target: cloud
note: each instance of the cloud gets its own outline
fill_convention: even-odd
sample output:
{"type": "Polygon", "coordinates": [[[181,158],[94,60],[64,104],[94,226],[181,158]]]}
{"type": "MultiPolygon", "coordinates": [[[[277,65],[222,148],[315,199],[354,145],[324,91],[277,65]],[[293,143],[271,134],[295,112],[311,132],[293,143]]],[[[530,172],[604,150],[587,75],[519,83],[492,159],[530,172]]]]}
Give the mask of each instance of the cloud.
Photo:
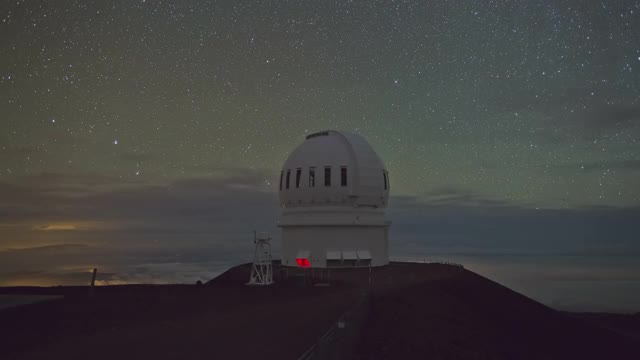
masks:
{"type": "MultiPolygon", "coordinates": [[[[239,263],[218,262],[220,263],[200,263],[190,264],[180,263],[146,264],[113,268],[109,271],[98,269],[96,280],[96,285],[146,284],[192,284],[199,280],[203,282],[210,280],[223,272],[230,267],[239,263]]],[[[92,268],[84,269],[60,270],[51,271],[43,270],[25,270],[0,274],[0,286],[46,286],[69,285],[89,285],[92,277],[92,268]]]]}
{"type": "Polygon", "coordinates": [[[600,104],[595,106],[589,111],[581,114],[586,126],[591,129],[598,130],[619,129],[623,129],[640,125],[640,105],[622,104],[614,104],[610,105],[606,104],[600,104]]]}
{"type": "MultiPolygon", "coordinates": [[[[209,177],[187,178],[161,184],[130,182],[97,174],[74,175],[56,174],[39,175],[16,184],[0,183],[0,194],[8,196],[0,204],[0,254],[0,285],[26,285],[87,284],[90,280],[90,270],[97,266],[99,284],[142,283],[190,283],[208,280],[231,266],[252,260],[251,230],[266,230],[274,234],[273,257],[278,258],[280,237],[276,225],[279,210],[275,188],[265,184],[273,175],[263,171],[235,169],[218,169],[209,177]],[[62,192],[52,191],[68,182],[79,185],[76,191],[62,192]]],[[[449,186],[439,188],[420,196],[392,196],[387,214],[392,223],[390,231],[391,255],[412,258],[437,257],[442,260],[456,260],[470,266],[481,257],[491,257],[489,261],[471,268],[500,281],[511,281],[512,274],[519,274],[517,281],[526,281],[538,284],[597,281],[637,281],[637,277],[626,277],[618,270],[605,269],[601,263],[584,265],[580,269],[560,267],[548,258],[572,259],[577,256],[595,259],[613,259],[613,267],[627,257],[640,256],[639,229],[640,207],[587,207],[568,209],[534,209],[527,205],[495,199],[463,188],[449,186]],[[563,272],[554,275],[548,271],[539,274],[535,269],[541,266],[563,272]]],[[[541,289],[531,287],[527,294],[539,294],[541,289]]]]}
{"type": "Polygon", "coordinates": [[[250,256],[249,242],[234,247],[223,244],[215,245],[214,240],[195,246],[186,246],[175,238],[171,243],[161,243],[151,248],[143,242],[123,245],[99,245],[65,244],[40,246],[18,249],[9,249],[0,251],[0,286],[35,285],[85,285],[89,282],[92,269],[98,268],[98,283],[102,285],[111,284],[140,283],[192,283],[198,280],[209,280],[230,267],[248,261],[250,256]]]}
{"type": "MultiPolygon", "coordinates": [[[[581,87],[571,87],[564,89],[562,93],[550,93],[542,94],[526,89],[522,89],[507,100],[503,97],[497,97],[492,104],[504,113],[504,117],[511,118],[516,113],[523,115],[530,114],[530,131],[518,133],[521,142],[532,141],[538,144],[546,144],[554,146],[563,146],[568,142],[574,142],[581,139],[591,141],[604,135],[615,134],[624,131],[627,135],[632,134],[640,135],[640,104],[632,97],[624,97],[616,92],[606,88],[595,90],[586,84],[581,87]],[[605,102],[597,99],[615,99],[616,103],[605,102]],[[591,92],[597,92],[598,96],[594,97],[591,92]]],[[[505,133],[499,135],[510,136],[514,135],[505,133]]],[[[628,149],[632,149],[633,145],[628,145],[628,149]]]]}
{"type": "Polygon", "coordinates": [[[393,196],[390,202],[397,211],[401,209],[408,210],[414,210],[435,207],[445,207],[450,206],[479,208],[492,208],[499,207],[503,208],[518,207],[525,207],[527,204],[518,204],[494,198],[474,192],[468,189],[448,186],[435,189],[421,196],[393,196]]]}
{"type": "Polygon", "coordinates": [[[42,173],[19,177],[16,182],[25,187],[43,190],[53,190],[61,188],[94,188],[104,186],[114,186],[126,184],[139,184],[143,181],[136,179],[127,179],[99,173],[62,173],[44,172],[42,173]]]}
{"type": "Polygon", "coordinates": [[[0,274],[0,286],[45,286],[68,285],[88,285],[91,280],[91,273],[89,268],[85,271],[76,271],[72,272],[58,271],[30,270],[18,271],[0,274]]]}
{"type": "Polygon", "coordinates": [[[213,217],[224,218],[242,217],[248,214],[263,213],[278,206],[273,188],[267,185],[270,174],[256,170],[220,169],[209,177],[177,180],[166,184],[152,184],[134,180],[126,180],[98,174],[63,174],[45,173],[19,179],[19,183],[0,183],[0,197],[3,201],[0,205],[0,226],[20,224],[42,230],[51,229],[94,227],[98,224],[117,223],[139,226],[145,223],[161,227],[169,223],[210,223],[213,217]]]}
{"type": "Polygon", "coordinates": [[[59,231],[76,230],[77,228],[75,225],[71,224],[46,224],[48,225],[44,225],[38,226],[36,228],[37,230],[48,231],[59,231]]]}
{"type": "MultiPolygon", "coordinates": [[[[271,174],[256,170],[220,169],[210,177],[175,180],[166,184],[156,184],[122,181],[118,178],[93,174],[40,174],[23,180],[18,184],[0,183],[0,250],[0,276],[17,269],[28,271],[35,270],[58,274],[66,273],[69,266],[83,268],[97,266],[111,268],[120,276],[136,277],[137,270],[129,268],[135,264],[200,263],[223,258],[237,263],[250,260],[251,234],[254,229],[275,233],[278,210],[277,194],[265,183],[271,174]],[[80,184],[76,189],[65,192],[51,191],[67,183],[80,184]],[[71,243],[84,246],[74,248],[71,243]]],[[[163,272],[150,275],[165,280],[178,276],[163,272]]]]}
{"type": "Polygon", "coordinates": [[[113,221],[109,222],[103,221],[77,221],[75,222],[56,222],[43,224],[39,224],[35,225],[32,229],[36,231],[61,231],[65,232],[75,231],[73,232],[82,231],[109,230],[114,230],[122,228],[117,221],[113,221]]]}
{"type": "Polygon", "coordinates": [[[613,207],[583,207],[571,209],[536,209],[520,204],[494,200],[469,191],[455,188],[443,188],[421,197],[415,196],[392,197],[388,213],[393,223],[391,234],[405,250],[411,251],[471,253],[552,253],[557,254],[576,253],[596,255],[630,254],[634,253],[640,255],[640,244],[636,240],[636,234],[640,229],[637,219],[640,215],[640,207],[617,208],[613,207]]]}
{"type": "MultiPolygon", "coordinates": [[[[627,132],[640,130],[640,105],[634,105],[630,103],[609,104],[596,102],[591,104],[586,108],[579,108],[567,115],[555,115],[550,117],[549,120],[555,122],[543,124],[545,129],[555,129],[559,126],[564,128],[563,135],[553,134],[550,130],[545,130],[541,133],[559,140],[579,137],[589,139],[600,136],[604,134],[623,131],[627,132]]],[[[554,111],[553,114],[566,114],[566,105],[549,111],[554,111]]]]}
{"type": "Polygon", "coordinates": [[[0,251],[19,252],[32,252],[36,251],[65,250],[74,249],[80,247],[84,247],[87,245],[79,244],[58,244],[60,245],[55,245],[37,246],[21,248],[13,249],[14,248],[4,249],[0,249],[0,251]]]}
{"type": "Polygon", "coordinates": [[[17,157],[28,156],[32,156],[37,154],[46,153],[46,147],[38,145],[34,146],[22,145],[24,146],[9,146],[1,150],[5,155],[5,156],[13,158],[17,157]]]}
{"type": "Polygon", "coordinates": [[[635,171],[640,170],[640,160],[632,159],[634,160],[609,161],[587,162],[585,163],[575,164],[575,167],[579,167],[581,170],[590,171],[614,170],[625,171],[635,171]]]}
{"type": "Polygon", "coordinates": [[[423,198],[424,202],[435,205],[447,205],[470,206],[498,207],[509,206],[514,206],[514,204],[505,201],[492,198],[479,194],[467,189],[451,187],[443,187],[434,190],[428,193],[423,198]]]}
{"type": "Polygon", "coordinates": [[[118,157],[123,160],[129,162],[139,163],[144,162],[149,162],[155,160],[156,158],[155,154],[150,153],[134,152],[127,152],[122,154],[118,157]]]}

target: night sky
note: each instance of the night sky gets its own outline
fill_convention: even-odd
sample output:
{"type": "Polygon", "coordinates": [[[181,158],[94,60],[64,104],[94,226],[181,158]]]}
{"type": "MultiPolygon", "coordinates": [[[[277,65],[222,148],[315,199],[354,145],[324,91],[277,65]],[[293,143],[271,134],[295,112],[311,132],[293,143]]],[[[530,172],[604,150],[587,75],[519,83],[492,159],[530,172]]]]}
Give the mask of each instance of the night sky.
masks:
{"type": "MultiPolygon", "coordinates": [[[[274,232],[278,211],[274,184],[285,157],[308,133],[328,129],[350,130],[366,137],[385,161],[392,185],[390,216],[394,223],[396,256],[421,257],[435,254],[522,253],[612,255],[640,256],[637,239],[640,197],[640,2],[636,1],[233,1],[124,1],[4,2],[0,5],[0,197],[0,284],[79,282],[86,267],[102,266],[113,283],[162,278],[167,265],[192,275],[166,281],[186,281],[209,276],[210,261],[248,260],[248,233],[257,226],[274,232]]],[[[592,277],[606,266],[588,261],[568,273],[592,277]]],[[[628,268],[604,271],[617,281],[628,268]]],[[[640,278],[624,279],[633,286],[640,300],[640,278]]],[[[628,286],[621,297],[633,298],[628,286]]],[[[613,307],[621,303],[602,300],[613,307]]]]}

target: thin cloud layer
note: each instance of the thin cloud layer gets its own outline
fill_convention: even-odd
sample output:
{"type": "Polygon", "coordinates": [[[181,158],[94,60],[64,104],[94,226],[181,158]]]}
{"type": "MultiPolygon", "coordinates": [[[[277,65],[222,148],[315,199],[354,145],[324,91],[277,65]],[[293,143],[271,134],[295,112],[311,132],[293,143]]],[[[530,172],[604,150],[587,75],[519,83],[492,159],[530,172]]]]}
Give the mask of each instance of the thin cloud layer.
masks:
{"type": "MultiPolygon", "coordinates": [[[[98,267],[100,284],[143,283],[189,283],[207,280],[229,267],[251,259],[251,234],[253,230],[266,230],[274,235],[274,257],[278,257],[279,239],[277,227],[278,210],[276,190],[266,184],[271,175],[260,171],[225,169],[208,178],[188,178],[165,184],[121,182],[118,178],[81,175],[77,178],[67,175],[48,174],[35,176],[19,184],[0,183],[0,192],[8,198],[0,206],[0,285],[37,285],[86,284],[90,269],[98,267]],[[77,189],[67,192],[55,191],[64,183],[77,184],[77,189]]],[[[535,298],[536,289],[552,282],[605,281],[638,281],[623,274],[630,268],[616,265],[621,256],[640,256],[640,245],[637,241],[639,208],[590,207],[571,209],[537,209],[488,197],[465,189],[445,186],[421,196],[397,196],[391,198],[387,216],[394,222],[391,229],[391,252],[393,256],[409,259],[461,260],[475,270],[515,287],[525,284],[522,291],[535,298]],[[597,266],[587,263],[562,268],[552,261],[547,267],[558,273],[532,271],[542,259],[559,259],[558,255],[605,259],[597,266]],[[473,263],[488,255],[492,260],[474,268],[473,263]]],[[[549,302],[556,298],[544,297],[549,302]]]]}

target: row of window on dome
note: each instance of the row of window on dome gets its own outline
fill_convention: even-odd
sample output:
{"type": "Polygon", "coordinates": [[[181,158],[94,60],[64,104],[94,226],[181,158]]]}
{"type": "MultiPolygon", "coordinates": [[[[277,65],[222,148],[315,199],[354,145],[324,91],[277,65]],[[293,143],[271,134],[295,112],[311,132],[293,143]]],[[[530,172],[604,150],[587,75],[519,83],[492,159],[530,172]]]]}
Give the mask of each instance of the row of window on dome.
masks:
{"type": "MultiPolygon", "coordinates": [[[[316,186],[316,167],[309,167],[308,172],[308,187],[312,188],[316,186]]],[[[340,186],[344,187],[348,186],[348,175],[346,166],[340,166],[340,186]]],[[[331,180],[331,176],[332,166],[324,166],[324,187],[330,187],[332,183],[331,180]]],[[[297,168],[295,174],[295,188],[300,188],[302,173],[302,168],[297,168]]],[[[291,183],[291,169],[287,169],[285,181],[285,188],[289,190],[291,183]]],[[[384,189],[388,191],[389,183],[388,172],[383,170],[384,189]]],[[[280,173],[279,189],[283,191],[283,184],[284,170],[280,173]]]]}
{"type": "MultiPolygon", "coordinates": [[[[308,187],[312,188],[316,186],[316,167],[309,167],[308,172],[308,187]]],[[[331,177],[332,171],[332,166],[324,166],[324,186],[329,188],[332,184],[331,177]]],[[[340,169],[340,186],[344,187],[348,186],[348,175],[346,166],[342,166],[340,169]]],[[[302,168],[297,168],[295,172],[295,188],[300,188],[301,181],[302,175],[302,168]]],[[[291,169],[287,169],[285,181],[285,188],[289,190],[291,183],[291,169]]],[[[281,171],[279,185],[279,189],[282,190],[283,188],[283,183],[284,171],[281,171]]]]}

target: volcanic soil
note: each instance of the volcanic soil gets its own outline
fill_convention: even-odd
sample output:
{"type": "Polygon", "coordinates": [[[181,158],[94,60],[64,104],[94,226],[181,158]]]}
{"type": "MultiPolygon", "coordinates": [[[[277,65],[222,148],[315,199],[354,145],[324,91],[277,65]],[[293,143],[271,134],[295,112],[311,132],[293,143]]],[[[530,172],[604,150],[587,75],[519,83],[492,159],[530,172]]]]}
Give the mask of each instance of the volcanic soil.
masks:
{"type": "MultiPolygon", "coordinates": [[[[137,285],[86,287],[0,288],[0,294],[43,295],[61,295],[61,298],[0,310],[0,359],[296,359],[319,340],[344,313],[362,313],[361,320],[345,324],[351,331],[350,345],[333,351],[344,359],[398,359],[402,358],[471,359],[640,359],[640,340],[635,334],[639,324],[637,315],[573,314],[554,310],[459,266],[442,264],[393,263],[383,268],[348,270],[333,270],[329,273],[288,271],[276,264],[274,268],[275,285],[265,287],[245,286],[251,267],[247,264],[237,266],[203,285],[137,285]]],[[[322,349],[340,345],[340,338],[316,346],[316,358],[331,352],[322,349]]]]}

